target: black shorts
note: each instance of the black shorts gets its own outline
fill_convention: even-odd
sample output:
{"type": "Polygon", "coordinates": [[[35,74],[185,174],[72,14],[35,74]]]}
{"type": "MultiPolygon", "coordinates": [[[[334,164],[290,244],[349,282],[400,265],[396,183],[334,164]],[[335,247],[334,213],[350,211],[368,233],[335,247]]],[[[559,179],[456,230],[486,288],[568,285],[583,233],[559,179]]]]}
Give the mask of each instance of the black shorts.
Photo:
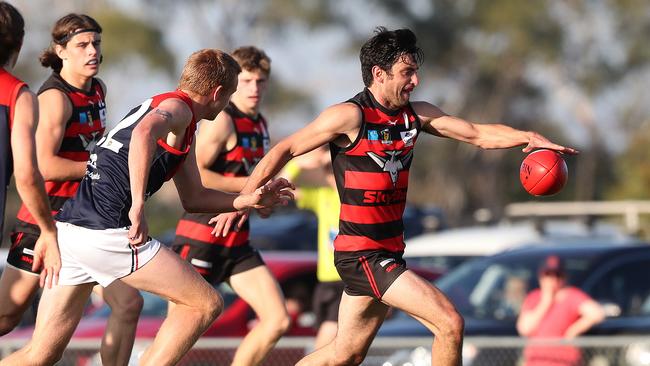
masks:
{"type": "Polygon", "coordinates": [[[265,264],[257,250],[248,245],[230,248],[226,250],[221,246],[208,244],[198,245],[182,244],[184,245],[173,245],[172,250],[177,253],[188,262],[211,284],[217,284],[225,281],[233,275],[240,273],[265,264]]]}
{"type": "Polygon", "coordinates": [[[335,251],[334,255],[335,265],[338,272],[345,284],[345,292],[351,296],[370,296],[380,300],[386,291],[391,285],[401,274],[407,270],[406,263],[402,257],[403,252],[391,252],[383,250],[366,250],[364,251],[335,251]]]}
{"type": "Polygon", "coordinates": [[[32,273],[40,273],[32,271],[33,257],[33,251],[36,243],[40,235],[23,232],[11,232],[11,248],[8,255],[7,263],[16,268],[32,273]]]}
{"type": "Polygon", "coordinates": [[[331,281],[329,282],[319,282],[314,291],[312,307],[316,318],[316,326],[319,327],[324,321],[332,321],[336,322],[338,319],[338,311],[341,298],[345,285],[343,281],[331,281]]]}

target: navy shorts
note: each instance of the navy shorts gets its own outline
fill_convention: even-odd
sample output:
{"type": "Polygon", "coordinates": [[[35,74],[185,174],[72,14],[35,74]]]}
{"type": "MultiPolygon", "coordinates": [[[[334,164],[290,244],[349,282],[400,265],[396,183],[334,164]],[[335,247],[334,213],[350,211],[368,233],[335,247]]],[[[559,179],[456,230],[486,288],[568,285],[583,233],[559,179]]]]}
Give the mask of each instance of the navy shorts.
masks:
{"type": "Polygon", "coordinates": [[[211,284],[217,284],[226,281],[232,276],[265,264],[257,250],[248,245],[237,247],[227,248],[217,245],[207,244],[197,245],[183,244],[172,246],[172,250],[180,255],[184,259],[190,263],[197,271],[201,275],[211,284]]]}
{"type": "Polygon", "coordinates": [[[403,252],[391,252],[383,250],[367,250],[363,251],[335,251],[334,255],[335,265],[338,272],[345,284],[345,292],[351,296],[370,296],[380,300],[390,286],[401,274],[407,270],[406,263],[402,257],[403,252]]]}
{"type": "Polygon", "coordinates": [[[342,294],[345,287],[344,281],[330,281],[328,282],[318,282],[314,291],[312,307],[316,318],[316,326],[319,327],[324,321],[338,321],[338,312],[342,294]]]}
{"type": "Polygon", "coordinates": [[[33,257],[33,251],[36,243],[40,235],[24,232],[11,232],[11,248],[8,255],[7,263],[16,268],[32,273],[41,273],[32,271],[33,257]]]}

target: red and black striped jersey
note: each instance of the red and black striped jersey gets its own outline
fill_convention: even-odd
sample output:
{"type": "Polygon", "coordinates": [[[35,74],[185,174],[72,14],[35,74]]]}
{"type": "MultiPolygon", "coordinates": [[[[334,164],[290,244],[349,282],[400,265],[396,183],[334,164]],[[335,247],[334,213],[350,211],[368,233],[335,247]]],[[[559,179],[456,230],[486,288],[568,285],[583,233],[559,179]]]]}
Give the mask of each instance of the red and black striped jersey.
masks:
{"type": "Polygon", "coordinates": [[[13,174],[13,157],[11,147],[11,132],[15,103],[19,92],[22,87],[27,85],[0,66],[0,242],[2,239],[4,216],[4,212],[6,204],[6,199],[7,187],[13,174]]]}
{"type": "Polygon", "coordinates": [[[396,110],[389,110],[377,102],[369,90],[366,89],[348,101],[358,106],[362,112],[362,121],[357,138],[349,147],[342,148],[331,142],[332,163],[341,203],[339,233],[334,242],[335,251],[353,251],[379,249],[395,252],[404,251],[403,228],[402,216],[405,208],[410,167],[412,159],[413,148],[421,128],[420,121],[410,104],[396,110]]]}
{"type": "MultiPolygon", "coordinates": [[[[90,152],[103,135],[106,124],[105,92],[97,79],[92,78],[90,92],[79,89],[66,82],[56,71],[47,79],[38,91],[38,95],[50,89],[57,89],[64,93],[70,101],[72,106],[72,113],[66,124],[63,138],[57,156],[75,161],[85,161],[89,159],[90,152]]],[[[45,181],[45,188],[54,215],[67,200],[75,194],[81,179],[66,181],[45,181]]],[[[28,232],[36,234],[40,232],[35,220],[23,204],[18,213],[15,231],[22,232],[28,232]]]]}
{"type": "MultiPolygon", "coordinates": [[[[263,157],[269,148],[270,140],[266,121],[261,114],[254,118],[243,113],[231,102],[224,110],[232,119],[237,141],[234,147],[219,154],[209,169],[228,177],[238,177],[249,176],[255,166],[263,157]]],[[[178,223],[175,244],[213,244],[227,247],[231,247],[247,245],[249,241],[249,225],[247,220],[239,231],[232,231],[225,237],[216,237],[211,234],[213,227],[207,224],[214,215],[210,214],[195,214],[186,212],[178,223]]]]}
{"type": "Polygon", "coordinates": [[[130,144],[133,131],[146,115],[165,100],[173,98],[182,100],[192,111],[192,117],[185,131],[181,147],[177,149],[167,144],[164,139],[157,140],[157,146],[151,161],[148,180],[145,189],[145,200],[161,188],[164,183],[173,177],[180,167],[190,150],[196,128],[196,123],[191,98],[184,92],[177,90],[152,97],[133,109],[96,144],[87,163],[87,171],[75,195],[65,203],[54,219],[91,229],[123,228],[131,224],[128,214],[132,204],[129,168],[129,156],[130,144]]]}

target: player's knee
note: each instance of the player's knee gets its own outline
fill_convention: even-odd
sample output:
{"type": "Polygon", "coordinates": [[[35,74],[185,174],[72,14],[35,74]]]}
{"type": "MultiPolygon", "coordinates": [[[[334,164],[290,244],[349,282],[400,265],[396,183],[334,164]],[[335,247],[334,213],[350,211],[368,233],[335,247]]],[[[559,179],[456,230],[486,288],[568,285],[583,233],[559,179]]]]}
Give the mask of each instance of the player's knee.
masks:
{"type": "Polygon", "coordinates": [[[142,310],[144,300],[138,291],[134,289],[133,291],[118,297],[117,297],[108,303],[112,313],[122,319],[133,321],[137,320],[142,310]]]}
{"type": "Polygon", "coordinates": [[[216,290],[213,290],[206,294],[206,298],[203,304],[201,311],[206,320],[207,321],[212,322],[222,313],[224,305],[222,298],[216,290]]]}
{"type": "Polygon", "coordinates": [[[451,341],[456,342],[461,342],[464,330],[464,319],[457,311],[453,310],[445,314],[443,327],[442,325],[441,330],[441,334],[439,335],[451,341]]]}
{"type": "Polygon", "coordinates": [[[280,338],[284,334],[288,331],[291,325],[291,319],[287,313],[280,315],[276,316],[270,323],[270,332],[272,337],[276,339],[280,338]]]}

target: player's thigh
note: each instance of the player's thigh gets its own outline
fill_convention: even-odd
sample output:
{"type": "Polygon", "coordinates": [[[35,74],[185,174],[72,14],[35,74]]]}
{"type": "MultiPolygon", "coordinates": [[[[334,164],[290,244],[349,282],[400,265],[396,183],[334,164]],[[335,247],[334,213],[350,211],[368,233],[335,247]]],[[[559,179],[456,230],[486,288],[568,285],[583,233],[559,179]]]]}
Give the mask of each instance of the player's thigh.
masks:
{"type": "Polygon", "coordinates": [[[0,279],[0,316],[13,315],[22,314],[30,304],[39,286],[39,278],[37,275],[20,270],[9,266],[5,268],[0,279]]]}
{"type": "Polygon", "coordinates": [[[408,269],[407,271],[396,279],[383,296],[382,301],[390,305],[406,312],[420,321],[432,331],[439,329],[455,319],[460,317],[453,304],[443,293],[432,284],[408,269]]]}
{"type": "Polygon", "coordinates": [[[385,318],[388,306],[380,302],[369,296],[351,296],[346,293],[342,295],[339,312],[338,328],[335,341],[335,351],[338,356],[353,354],[360,354],[365,355],[377,331],[385,318]]]}
{"type": "Polygon", "coordinates": [[[136,271],[120,279],[126,284],[138,289],[150,292],[176,303],[196,307],[202,307],[206,301],[213,300],[214,296],[218,296],[216,290],[201,277],[192,267],[192,266],[167,248],[162,247],[148,263],[136,271]]]}
{"type": "Polygon", "coordinates": [[[251,306],[261,320],[262,319],[279,315],[285,315],[287,313],[282,292],[277,282],[266,265],[260,265],[246,271],[234,274],[229,278],[229,283],[234,291],[246,302],[251,306]]]}

